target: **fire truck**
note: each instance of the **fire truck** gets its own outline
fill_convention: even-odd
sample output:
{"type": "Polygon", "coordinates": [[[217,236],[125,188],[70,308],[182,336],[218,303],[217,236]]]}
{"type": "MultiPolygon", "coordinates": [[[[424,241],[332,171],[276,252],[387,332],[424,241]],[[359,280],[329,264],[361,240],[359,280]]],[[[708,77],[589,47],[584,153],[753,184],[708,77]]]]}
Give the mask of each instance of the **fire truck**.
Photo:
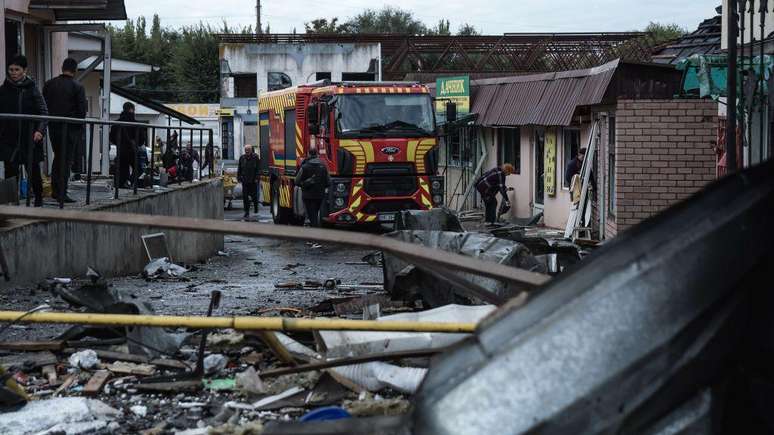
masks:
{"type": "Polygon", "coordinates": [[[443,178],[437,175],[438,161],[438,148],[432,99],[426,86],[405,82],[354,82],[332,83],[325,81],[266,93],[259,97],[259,140],[261,160],[260,186],[263,205],[270,205],[274,223],[303,225],[305,216],[300,187],[294,186],[294,179],[310,148],[316,148],[332,178],[321,207],[321,219],[325,224],[350,226],[393,222],[399,210],[428,210],[444,203],[443,178]]]}

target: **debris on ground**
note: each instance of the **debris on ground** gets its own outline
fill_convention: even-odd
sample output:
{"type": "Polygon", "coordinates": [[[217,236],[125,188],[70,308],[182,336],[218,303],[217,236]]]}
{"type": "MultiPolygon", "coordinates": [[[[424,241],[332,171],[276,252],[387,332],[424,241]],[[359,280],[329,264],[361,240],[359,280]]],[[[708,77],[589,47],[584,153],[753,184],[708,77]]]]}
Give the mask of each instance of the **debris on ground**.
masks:
{"type": "Polygon", "coordinates": [[[94,369],[100,361],[95,350],[87,349],[73,354],[69,357],[68,361],[73,368],[87,370],[94,369]]]}
{"type": "Polygon", "coordinates": [[[168,257],[163,257],[161,258],[155,259],[146,265],[143,271],[143,276],[148,279],[165,278],[172,278],[181,276],[189,270],[172,262],[168,257]]]}

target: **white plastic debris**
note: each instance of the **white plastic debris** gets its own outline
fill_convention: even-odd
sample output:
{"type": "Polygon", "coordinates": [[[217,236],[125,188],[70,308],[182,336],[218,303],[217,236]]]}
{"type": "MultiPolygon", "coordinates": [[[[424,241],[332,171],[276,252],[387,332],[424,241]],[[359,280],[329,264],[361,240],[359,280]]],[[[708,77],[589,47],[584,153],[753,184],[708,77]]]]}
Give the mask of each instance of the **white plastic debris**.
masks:
{"type": "Polygon", "coordinates": [[[59,278],[55,277],[54,279],[53,277],[53,282],[60,284],[64,284],[66,285],[71,283],[73,279],[69,278],[59,278]]]}
{"type": "Polygon", "coordinates": [[[254,367],[251,366],[243,372],[236,375],[235,380],[236,388],[242,391],[253,394],[266,394],[266,388],[254,367]]]}
{"type": "Polygon", "coordinates": [[[230,254],[224,251],[220,251],[220,249],[217,253],[218,256],[229,257],[230,255],[230,254]]]}
{"type": "Polygon", "coordinates": [[[372,362],[368,363],[332,368],[333,371],[372,392],[379,391],[388,386],[398,391],[409,394],[415,393],[427,372],[426,368],[401,367],[381,362],[372,362]]]}
{"type": "Polygon", "coordinates": [[[204,358],[203,363],[204,372],[208,375],[215,374],[225,369],[228,362],[228,360],[224,355],[218,354],[211,354],[204,358]]]}
{"type": "MultiPolygon", "coordinates": [[[[462,340],[471,334],[394,332],[345,331],[319,331],[328,350],[327,354],[329,358],[377,353],[439,348],[448,346],[462,340]]],[[[455,305],[451,304],[430,310],[421,312],[403,313],[380,317],[376,321],[418,321],[441,322],[465,322],[476,323],[496,309],[494,305],[471,306],[455,305]]]]}
{"type": "Polygon", "coordinates": [[[169,277],[178,277],[188,271],[187,269],[171,262],[168,257],[163,257],[154,260],[147,264],[144,269],[143,274],[146,278],[169,277]]]}
{"type": "Polygon", "coordinates": [[[130,410],[136,415],[140,417],[145,417],[147,414],[147,407],[142,405],[136,405],[131,407],[130,406],[130,410]]]}
{"type": "Polygon", "coordinates": [[[98,400],[75,397],[58,398],[30,402],[18,411],[0,413],[0,433],[7,435],[16,435],[46,433],[64,433],[69,434],[94,433],[107,427],[112,420],[120,416],[121,412],[98,400]]]}
{"type": "Polygon", "coordinates": [[[302,387],[295,386],[281,393],[264,398],[252,404],[253,409],[259,409],[270,404],[286,398],[290,397],[303,391],[302,387]]]}
{"type": "Polygon", "coordinates": [[[95,368],[100,362],[96,352],[90,349],[80,351],[73,354],[69,357],[69,362],[72,367],[79,369],[89,370],[95,368]]]}

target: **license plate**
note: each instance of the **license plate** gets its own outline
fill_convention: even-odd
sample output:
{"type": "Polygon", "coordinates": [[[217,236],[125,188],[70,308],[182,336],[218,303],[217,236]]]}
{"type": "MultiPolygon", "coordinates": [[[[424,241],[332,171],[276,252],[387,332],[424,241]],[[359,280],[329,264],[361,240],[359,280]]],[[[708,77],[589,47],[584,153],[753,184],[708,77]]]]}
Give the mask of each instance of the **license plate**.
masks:
{"type": "Polygon", "coordinates": [[[378,217],[378,221],[381,222],[394,222],[395,220],[395,216],[394,212],[389,214],[379,214],[378,217]]]}

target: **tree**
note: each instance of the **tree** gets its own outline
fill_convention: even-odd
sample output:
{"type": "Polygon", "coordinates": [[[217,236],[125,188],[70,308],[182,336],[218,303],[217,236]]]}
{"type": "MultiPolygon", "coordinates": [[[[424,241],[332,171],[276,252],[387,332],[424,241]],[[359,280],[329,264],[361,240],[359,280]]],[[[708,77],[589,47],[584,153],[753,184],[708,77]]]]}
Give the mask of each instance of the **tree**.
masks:
{"type": "Polygon", "coordinates": [[[321,33],[326,34],[337,33],[341,33],[340,25],[339,27],[338,22],[338,17],[334,17],[329,20],[325,18],[318,18],[313,20],[309,22],[304,23],[306,33],[321,33]]]}
{"type": "Polygon", "coordinates": [[[409,11],[390,6],[385,6],[381,10],[367,9],[363,12],[347,20],[341,27],[342,33],[392,33],[418,35],[427,34],[429,29],[409,11]]]}
{"type": "Polygon", "coordinates": [[[457,31],[457,35],[464,36],[471,36],[478,35],[480,34],[478,30],[473,26],[467,23],[462,24],[457,31]]]}
{"type": "Polygon", "coordinates": [[[675,23],[667,24],[658,23],[654,22],[650,22],[643,31],[649,33],[657,45],[658,44],[676,39],[687,33],[687,30],[675,23]]]}
{"type": "Polygon", "coordinates": [[[433,34],[440,36],[447,36],[451,35],[450,28],[450,21],[448,20],[440,19],[436,27],[429,32],[433,34]]]}
{"type": "Polygon", "coordinates": [[[171,68],[180,99],[187,102],[200,103],[217,101],[219,96],[219,75],[218,42],[214,32],[209,25],[199,24],[195,26],[186,26],[181,29],[179,41],[174,50],[171,62],[171,68]]]}

